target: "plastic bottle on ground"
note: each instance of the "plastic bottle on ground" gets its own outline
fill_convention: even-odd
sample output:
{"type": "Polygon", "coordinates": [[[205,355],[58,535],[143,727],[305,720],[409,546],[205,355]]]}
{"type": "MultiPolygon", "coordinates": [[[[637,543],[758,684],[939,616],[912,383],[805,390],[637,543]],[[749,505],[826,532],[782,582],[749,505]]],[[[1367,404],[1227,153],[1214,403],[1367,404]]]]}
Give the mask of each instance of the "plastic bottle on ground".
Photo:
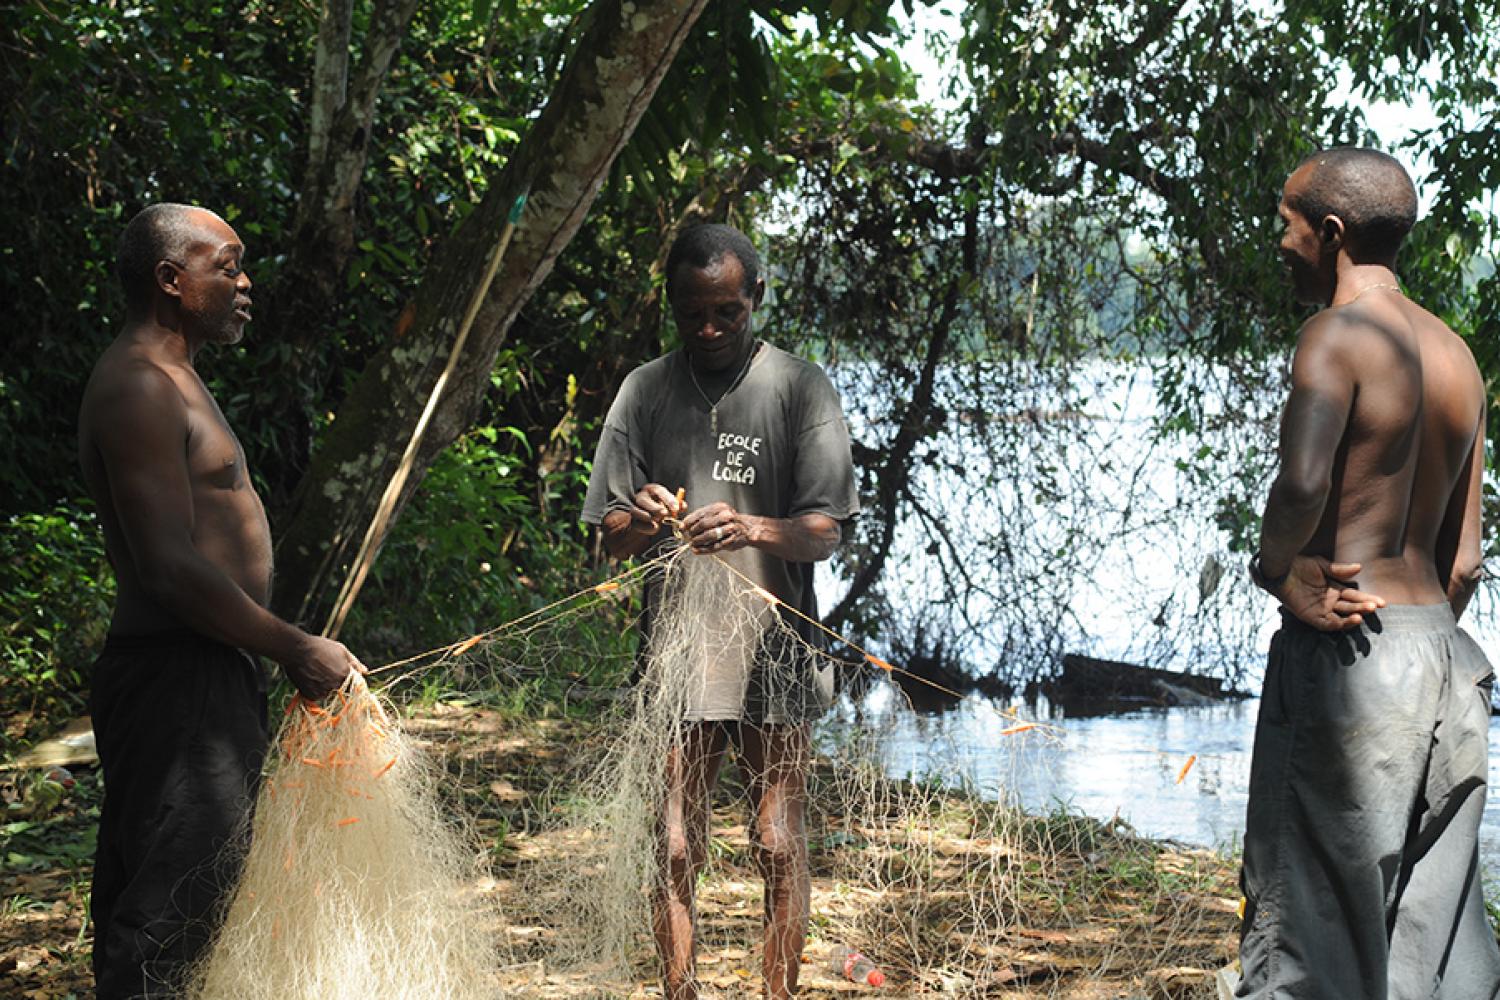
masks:
{"type": "Polygon", "coordinates": [[[832,950],[830,956],[830,968],[835,975],[852,982],[866,984],[873,987],[881,987],[885,981],[885,975],[871,960],[856,950],[846,945],[836,945],[832,950]]]}

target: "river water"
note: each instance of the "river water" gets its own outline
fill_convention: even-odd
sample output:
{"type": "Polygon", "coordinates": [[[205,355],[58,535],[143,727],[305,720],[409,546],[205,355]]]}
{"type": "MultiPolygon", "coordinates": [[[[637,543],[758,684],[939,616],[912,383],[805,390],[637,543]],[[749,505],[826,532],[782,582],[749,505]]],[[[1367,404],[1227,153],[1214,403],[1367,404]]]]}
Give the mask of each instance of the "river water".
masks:
{"type": "MultiPolygon", "coordinates": [[[[1072,390],[1086,421],[1085,447],[1075,449],[1058,498],[1043,504],[1030,530],[1066,539],[1069,556],[1060,566],[1083,566],[1052,598],[1068,617],[1037,605],[1029,615],[1055,625],[1062,649],[1131,662],[1222,674],[1226,660],[1250,664],[1241,686],[1259,692],[1259,662],[1278,623],[1273,602],[1253,590],[1245,575],[1243,555],[1232,555],[1204,505],[1183,503],[1180,468],[1198,445],[1190,436],[1152,448],[1157,403],[1155,383],[1144,367],[1095,362],[1078,368],[1072,390]],[[1131,509],[1135,527],[1096,549],[1069,528],[1080,496],[1131,509]],[[1193,649],[1186,663],[1172,657],[1189,651],[1169,638],[1151,640],[1164,615],[1184,625],[1177,637],[1223,631],[1222,656],[1193,649]],[[1210,558],[1222,566],[1222,582],[1201,592],[1199,568],[1210,558]],[[1136,463],[1129,478],[1121,475],[1121,455],[1136,463]]],[[[1143,835],[1210,847],[1233,847],[1242,837],[1257,700],[1194,708],[1148,709],[1115,716],[1057,720],[1056,730],[999,736],[1014,721],[1000,718],[997,707],[974,695],[940,715],[924,715],[902,706],[898,692],[881,685],[862,704],[864,724],[875,718],[889,740],[887,769],[895,776],[933,776],[965,781],[988,795],[1008,795],[1035,812],[1062,806],[1103,820],[1118,815],[1143,835]],[[1180,784],[1177,776],[1192,755],[1198,759],[1180,784]]],[[[921,537],[900,541],[886,588],[893,607],[919,607],[939,592],[921,537]]],[[[1464,622],[1494,663],[1500,664],[1500,604],[1492,587],[1479,593],[1464,622]]],[[[957,522],[974,519],[974,509],[1008,510],[1031,487],[1014,479],[989,487],[994,495],[969,498],[957,522]]],[[[1500,880],[1500,798],[1498,794],[1487,804],[1480,846],[1488,871],[1500,880]]],[[[1500,778],[1500,725],[1491,724],[1491,786],[1500,778]]],[[[824,569],[817,585],[826,608],[840,587],[824,569]]],[[[963,495],[962,483],[928,483],[933,494],[963,495]]],[[[957,444],[972,474],[979,454],[957,444]]],[[[982,632],[976,645],[1001,646],[1000,636],[982,632]]],[[[837,715],[847,721],[856,715],[846,698],[837,715]]],[[[1253,423],[1254,434],[1270,434],[1264,423],[1253,423]]]]}
{"type": "MultiPolygon", "coordinates": [[[[999,714],[999,706],[973,696],[941,715],[923,715],[897,706],[900,695],[882,686],[865,698],[865,716],[878,718],[887,735],[887,770],[894,776],[961,778],[987,797],[1010,797],[1035,813],[1062,807],[1104,820],[1117,816],[1144,836],[1221,849],[1236,848],[1243,835],[1254,726],[1259,703],[1256,699],[1199,707],[1155,708],[1108,716],[1051,720],[1049,729],[1008,736],[998,735],[1015,721],[999,714]],[[1192,755],[1197,759],[1180,784],[1177,778],[1192,755]]],[[[1489,797],[1481,830],[1481,853],[1487,873],[1500,880],[1500,796],[1489,797]]],[[[1500,782],[1500,719],[1490,728],[1490,785],[1500,782]]],[[[846,719],[853,713],[846,701],[839,715],[846,719]]]]}

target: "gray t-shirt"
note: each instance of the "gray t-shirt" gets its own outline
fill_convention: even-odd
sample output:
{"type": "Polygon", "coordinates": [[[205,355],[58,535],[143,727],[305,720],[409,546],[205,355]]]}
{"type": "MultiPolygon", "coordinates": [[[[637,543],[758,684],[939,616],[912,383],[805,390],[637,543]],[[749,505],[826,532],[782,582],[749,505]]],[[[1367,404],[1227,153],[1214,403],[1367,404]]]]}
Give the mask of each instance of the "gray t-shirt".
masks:
{"type": "MultiPolygon", "coordinates": [[[[821,367],[762,343],[741,383],[717,401],[717,434],[711,428],[710,405],[692,381],[685,353],[676,350],[630,372],[607,416],[596,455],[583,512],[584,521],[598,525],[611,510],[630,509],[635,492],[652,481],[674,491],[684,487],[690,511],[721,500],[742,513],[781,518],[820,512],[842,523],[859,510],[847,428],[838,396],[821,367]]],[[[727,562],[799,612],[817,618],[812,564],[787,562],[756,549],[746,548],[724,555],[727,562]]],[[[703,708],[701,718],[728,718],[726,704],[735,698],[720,691],[703,708]]],[[[642,627],[648,637],[658,593],[648,585],[642,627]]],[[[784,614],[784,619],[806,638],[813,639],[811,626],[784,614]]],[[[724,390],[705,386],[711,399],[724,390]]],[[[666,528],[657,541],[670,537],[666,528]]]]}

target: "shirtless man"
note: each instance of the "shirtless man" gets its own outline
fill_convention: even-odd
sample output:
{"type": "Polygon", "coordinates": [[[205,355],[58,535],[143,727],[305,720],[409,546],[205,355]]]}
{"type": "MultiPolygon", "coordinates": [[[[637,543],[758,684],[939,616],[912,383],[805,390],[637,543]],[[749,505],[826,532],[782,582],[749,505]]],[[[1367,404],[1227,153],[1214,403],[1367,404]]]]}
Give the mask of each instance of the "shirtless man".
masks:
{"type": "Polygon", "coordinates": [[[256,654],[276,660],[304,696],[320,698],[361,665],[343,645],[304,632],[268,612],[273,555],[268,522],[246,471],[243,451],[193,366],[204,344],[234,344],[249,320],[251,281],[242,268],[244,248],[228,224],[206,209],[159,203],[136,215],[121,238],[117,264],[129,308],[124,328],[99,360],[85,389],[80,416],[80,457],[119,586],[110,632],[94,670],[91,711],[106,786],[93,883],[94,967],[100,1000],[177,995],[174,987],[203,946],[236,866],[225,857],[253,799],[268,736],[264,676],[256,654]]]}
{"type": "Polygon", "coordinates": [[[1309,157],[1287,180],[1278,210],[1285,227],[1280,250],[1301,303],[1323,307],[1300,331],[1282,429],[1280,469],[1268,499],[1252,578],[1282,603],[1283,626],[1272,641],[1254,747],[1242,879],[1247,905],[1242,933],[1240,997],[1382,1000],[1386,998],[1492,998],[1500,991],[1500,955],[1484,915],[1476,841],[1486,792],[1490,667],[1474,642],[1455,625],[1481,577],[1480,495],[1484,465],[1485,387],[1467,345],[1434,316],[1402,295],[1394,270],[1398,246],[1417,218],[1415,187],[1395,159],[1368,149],[1333,149],[1309,157]]]}

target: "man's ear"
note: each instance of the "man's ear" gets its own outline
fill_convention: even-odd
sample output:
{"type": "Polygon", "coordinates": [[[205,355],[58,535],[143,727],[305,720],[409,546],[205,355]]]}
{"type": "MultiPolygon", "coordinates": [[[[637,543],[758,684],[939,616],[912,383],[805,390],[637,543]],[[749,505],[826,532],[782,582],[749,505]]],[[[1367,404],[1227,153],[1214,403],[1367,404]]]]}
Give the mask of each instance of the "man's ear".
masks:
{"type": "Polygon", "coordinates": [[[164,294],[173,298],[180,298],[181,292],[178,286],[178,272],[176,266],[166,260],[159,260],[155,266],[153,274],[157,289],[164,294]]]}
{"type": "Polygon", "coordinates": [[[1334,215],[1326,215],[1323,220],[1319,232],[1320,240],[1325,250],[1331,252],[1336,252],[1344,246],[1345,229],[1344,224],[1340,218],[1334,215]]]}
{"type": "Polygon", "coordinates": [[[766,288],[765,282],[764,278],[757,278],[753,294],[753,308],[759,308],[763,300],[766,288]]]}

